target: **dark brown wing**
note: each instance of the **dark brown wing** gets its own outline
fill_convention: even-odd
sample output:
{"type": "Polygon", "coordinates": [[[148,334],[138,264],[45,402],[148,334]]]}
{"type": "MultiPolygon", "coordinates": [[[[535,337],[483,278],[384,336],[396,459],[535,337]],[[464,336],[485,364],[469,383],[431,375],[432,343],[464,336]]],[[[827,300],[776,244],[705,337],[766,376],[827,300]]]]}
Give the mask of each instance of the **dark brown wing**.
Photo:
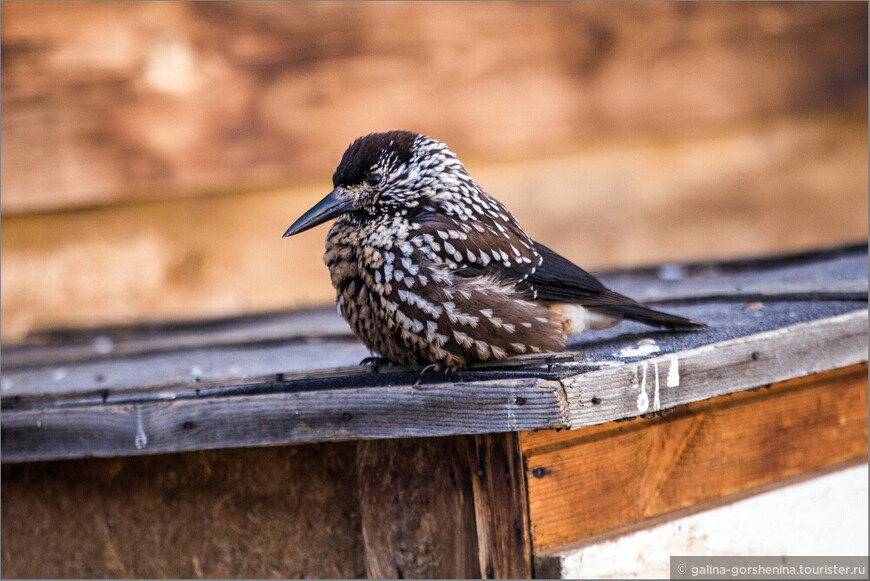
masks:
{"type": "Polygon", "coordinates": [[[541,264],[519,284],[529,285],[536,299],[544,302],[580,304],[585,307],[591,307],[653,325],[673,328],[694,327],[704,327],[702,323],[650,309],[640,303],[607,288],[592,275],[565,258],[539,243],[534,243],[535,248],[542,258],[541,264]]]}
{"type": "Polygon", "coordinates": [[[522,294],[532,300],[548,303],[571,303],[593,308],[653,325],[675,328],[705,326],[698,322],[653,310],[627,297],[607,288],[592,275],[545,246],[531,240],[505,209],[503,215],[493,219],[464,221],[436,212],[420,214],[417,218],[416,239],[429,258],[445,264],[456,275],[465,277],[494,276],[513,284],[522,294]]]}

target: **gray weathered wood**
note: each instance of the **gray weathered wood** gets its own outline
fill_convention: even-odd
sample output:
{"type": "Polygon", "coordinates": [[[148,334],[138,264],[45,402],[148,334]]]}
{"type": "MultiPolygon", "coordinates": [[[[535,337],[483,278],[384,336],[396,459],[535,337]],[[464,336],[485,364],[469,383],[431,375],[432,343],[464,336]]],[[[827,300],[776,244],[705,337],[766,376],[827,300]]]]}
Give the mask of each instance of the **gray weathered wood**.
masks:
{"type": "Polygon", "coordinates": [[[33,333],[25,344],[4,346],[3,364],[16,367],[45,365],[60,365],[81,361],[102,360],[112,357],[139,355],[153,355],[191,349],[212,348],[241,345],[254,346],[258,345],[267,346],[276,342],[287,342],[294,339],[311,342],[319,339],[353,336],[349,327],[331,306],[269,313],[201,322],[145,325],[126,327],[111,327],[91,329],[67,329],[33,333]]]}
{"type": "MultiPolygon", "coordinates": [[[[129,350],[57,363],[34,364],[39,347],[22,347],[18,354],[32,354],[20,360],[3,349],[2,400],[2,458],[4,462],[92,456],[131,455],[197,449],[354,439],[371,439],[487,433],[589,425],[663,410],[674,406],[867,360],[867,301],[860,291],[857,297],[815,297],[811,300],[753,300],[745,304],[731,300],[692,301],[667,309],[709,323],[709,329],[687,332],[656,330],[629,321],[611,329],[584,334],[569,341],[570,353],[517,360],[447,375],[389,366],[376,373],[355,364],[368,353],[355,339],[342,335],[299,336],[291,331],[285,340],[269,322],[258,332],[256,318],[217,323],[216,337],[209,336],[207,323],[155,330],[113,330],[118,344],[130,340],[129,350]],[[258,334],[272,339],[245,343],[258,334]],[[679,383],[673,367],[679,365],[679,383]]],[[[814,272],[822,272],[833,288],[867,288],[867,248],[855,246],[753,264],[749,261],[684,267],[687,283],[711,284],[718,277],[733,277],[729,283],[739,293],[739,280],[766,279],[770,288],[825,288],[814,272]]],[[[627,286],[652,279],[650,270],[615,275],[627,286]]],[[[317,317],[336,317],[323,311],[300,316],[300,328],[311,330],[317,317]]],[[[667,292],[680,294],[683,282],[668,274],[667,292]]],[[[66,345],[57,337],[46,336],[47,349],[66,345]]],[[[67,344],[83,344],[81,336],[67,344]]]]}
{"type": "Polygon", "coordinates": [[[2,458],[4,462],[95,456],[131,455],[197,449],[355,439],[387,438],[516,431],[552,427],[564,427],[557,382],[538,379],[523,379],[496,384],[484,382],[372,387],[125,404],[27,409],[2,412],[2,458]]]}
{"type": "Polygon", "coordinates": [[[195,449],[366,438],[387,438],[515,431],[560,427],[574,428],[653,412],[674,406],[867,360],[867,310],[863,310],[648,360],[565,377],[561,382],[537,378],[511,380],[330,389],[256,395],[150,401],[140,403],[6,409],[2,424],[2,457],[4,462],[91,456],[129,455],[195,449]],[[673,359],[679,361],[680,388],[666,388],[673,359]],[[644,366],[648,374],[644,392],[647,406],[638,406],[644,366]],[[655,368],[659,368],[659,405],[655,405],[655,368]]]}
{"type": "Polygon", "coordinates": [[[828,319],[806,323],[615,367],[565,378],[562,382],[570,409],[567,424],[573,428],[660,411],[684,404],[780,381],[867,361],[868,347],[868,311],[861,310],[828,319]]]}

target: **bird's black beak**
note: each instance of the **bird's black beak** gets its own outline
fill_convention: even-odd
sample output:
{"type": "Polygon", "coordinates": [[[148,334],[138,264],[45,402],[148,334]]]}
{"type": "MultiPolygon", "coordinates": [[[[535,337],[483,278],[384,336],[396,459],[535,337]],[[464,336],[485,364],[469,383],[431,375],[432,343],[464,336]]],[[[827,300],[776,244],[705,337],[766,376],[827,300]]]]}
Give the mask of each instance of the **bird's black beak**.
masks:
{"type": "Polygon", "coordinates": [[[337,192],[341,193],[340,188],[336,188],[323,199],[299,218],[287,229],[282,238],[294,235],[314,227],[338,216],[350,210],[352,206],[353,198],[345,198],[337,196],[337,192]]]}

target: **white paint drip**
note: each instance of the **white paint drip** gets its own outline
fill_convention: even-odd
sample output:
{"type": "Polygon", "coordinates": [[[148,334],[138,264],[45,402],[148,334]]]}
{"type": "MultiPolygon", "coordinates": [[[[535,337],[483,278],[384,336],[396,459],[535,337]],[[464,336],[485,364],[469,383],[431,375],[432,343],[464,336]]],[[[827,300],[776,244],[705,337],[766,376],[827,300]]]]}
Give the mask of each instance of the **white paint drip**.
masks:
{"type": "MultiPolygon", "coordinates": [[[[646,391],[647,371],[648,364],[643,361],[643,371],[642,380],[639,387],[640,390],[637,402],[638,413],[645,413],[649,407],[649,398],[646,391]]],[[[637,366],[635,366],[635,383],[637,380],[637,366]]]]}
{"type": "Polygon", "coordinates": [[[672,356],[670,360],[670,364],[666,382],[666,387],[671,388],[678,387],[680,383],[679,366],[679,360],[677,356],[672,356]]]}
{"type": "Polygon", "coordinates": [[[619,356],[624,357],[640,357],[650,355],[660,351],[660,347],[651,339],[643,339],[637,343],[637,347],[625,347],[619,351],[619,356]]]}
{"type": "Polygon", "coordinates": [[[655,374],[655,383],[654,394],[653,411],[660,411],[661,407],[660,396],[660,383],[659,374],[658,363],[654,361],[653,363],[655,374]]]}
{"type": "Polygon", "coordinates": [[[515,403],[515,398],[512,394],[508,401],[507,412],[508,419],[507,426],[508,431],[512,432],[517,430],[517,424],[516,417],[513,410],[513,406],[515,403]]]}
{"type": "Polygon", "coordinates": [[[60,367],[53,370],[52,375],[52,379],[55,381],[59,381],[65,378],[67,374],[66,368],[60,367]]]}
{"type": "Polygon", "coordinates": [[[145,433],[144,428],[142,417],[142,412],[141,408],[137,408],[137,420],[136,434],[134,442],[135,447],[139,450],[143,449],[147,445],[148,439],[145,433]]]}
{"type": "Polygon", "coordinates": [[[0,379],[0,390],[5,391],[12,389],[13,385],[13,381],[7,378],[4,378],[0,379]]]}

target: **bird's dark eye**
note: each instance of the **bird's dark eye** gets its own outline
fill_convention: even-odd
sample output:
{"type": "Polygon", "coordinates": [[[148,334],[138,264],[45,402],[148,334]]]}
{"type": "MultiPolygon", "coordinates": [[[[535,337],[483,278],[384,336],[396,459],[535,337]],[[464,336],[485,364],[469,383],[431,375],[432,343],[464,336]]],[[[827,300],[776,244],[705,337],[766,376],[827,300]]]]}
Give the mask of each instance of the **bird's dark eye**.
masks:
{"type": "Polygon", "coordinates": [[[383,179],[381,174],[376,173],[371,175],[367,178],[367,180],[368,184],[374,186],[380,183],[383,179]]]}

